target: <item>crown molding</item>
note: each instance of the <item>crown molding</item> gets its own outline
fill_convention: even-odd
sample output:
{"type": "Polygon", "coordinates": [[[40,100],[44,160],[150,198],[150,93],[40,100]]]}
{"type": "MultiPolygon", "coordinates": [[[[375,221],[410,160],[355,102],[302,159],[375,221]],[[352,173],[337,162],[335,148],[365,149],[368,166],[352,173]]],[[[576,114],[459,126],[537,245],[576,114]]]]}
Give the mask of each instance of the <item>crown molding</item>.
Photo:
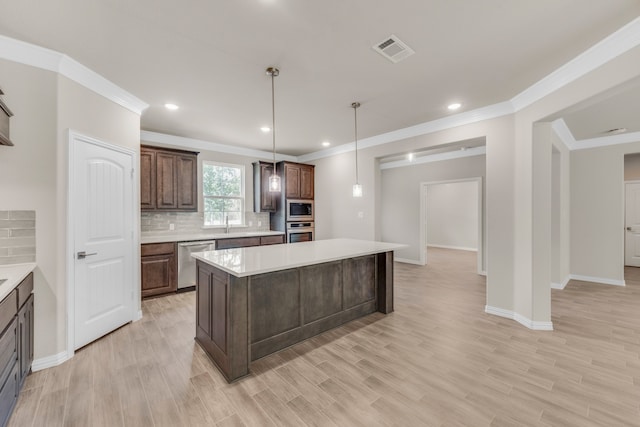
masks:
{"type": "Polygon", "coordinates": [[[579,140],[574,142],[571,147],[571,150],[578,150],[609,146],[623,144],[640,142],[640,132],[632,132],[623,134],[607,136],[595,138],[579,140]]]}
{"type": "Polygon", "coordinates": [[[552,128],[555,132],[558,137],[569,150],[572,150],[574,145],[576,141],[572,133],[566,124],[565,120],[561,118],[552,122],[551,125],[552,128]]]}
{"type": "Polygon", "coordinates": [[[446,160],[456,159],[475,156],[486,155],[486,146],[480,146],[462,150],[451,151],[447,152],[434,154],[418,157],[411,161],[405,159],[391,162],[383,163],[380,164],[380,169],[382,170],[428,163],[436,162],[446,160]]]}
{"type": "Polygon", "coordinates": [[[640,44],[640,16],[585,51],[511,99],[515,111],[519,111],[546,96],[574,81],[640,44]]]}
{"type": "Polygon", "coordinates": [[[56,51],[0,35],[0,58],[57,73],[67,78],[127,109],[139,115],[149,106],[148,104],[113,83],[90,69],[71,58],[56,51]]]}
{"type": "MultiPolygon", "coordinates": [[[[141,133],[141,141],[148,142],[164,146],[180,147],[185,149],[196,150],[212,151],[262,159],[271,159],[274,154],[270,151],[266,151],[258,150],[218,143],[202,140],[171,135],[167,134],[143,130],[141,133]]],[[[299,157],[276,153],[276,160],[281,160],[297,162],[299,157]]]]}
{"type": "MultiPolygon", "coordinates": [[[[428,134],[499,117],[514,113],[513,107],[510,102],[503,102],[474,110],[442,118],[390,132],[363,139],[358,141],[359,149],[368,148],[393,142],[409,138],[428,134]]],[[[305,162],[319,159],[353,151],[355,147],[354,141],[337,147],[319,151],[297,157],[300,162],[305,162]]]]}

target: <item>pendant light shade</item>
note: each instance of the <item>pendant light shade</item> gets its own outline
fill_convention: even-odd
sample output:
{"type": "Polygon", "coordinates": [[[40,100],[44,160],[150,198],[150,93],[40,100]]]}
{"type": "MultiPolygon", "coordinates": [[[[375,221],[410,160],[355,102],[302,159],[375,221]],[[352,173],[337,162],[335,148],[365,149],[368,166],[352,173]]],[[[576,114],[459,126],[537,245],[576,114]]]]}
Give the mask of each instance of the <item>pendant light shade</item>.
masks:
{"type": "Polygon", "coordinates": [[[281,180],[276,171],[276,155],[275,146],[276,138],[275,115],[275,97],[274,80],[279,74],[279,69],[274,67],[270,67],[266,69],[266,74],[271,77],[272,99],[272,137],[273,145],[272,143],[273,161],[273,170],[272,174],[269,178],[269,192],[281,192],[281,180]]]}
{"type": "Polygon", "coordinates": [[[358,102],[354,102],[350,105],[354,110],[354,123],[355,145],[355,172],[356,178],[355,183],[352,190],[352,196],[355,198],[359,198],[363,196],[363,190],[361,185],[358,180],[358,147],[357,142],[358,144],[357,121],[357,108],[359,108],[361,104],[358,102]]]}

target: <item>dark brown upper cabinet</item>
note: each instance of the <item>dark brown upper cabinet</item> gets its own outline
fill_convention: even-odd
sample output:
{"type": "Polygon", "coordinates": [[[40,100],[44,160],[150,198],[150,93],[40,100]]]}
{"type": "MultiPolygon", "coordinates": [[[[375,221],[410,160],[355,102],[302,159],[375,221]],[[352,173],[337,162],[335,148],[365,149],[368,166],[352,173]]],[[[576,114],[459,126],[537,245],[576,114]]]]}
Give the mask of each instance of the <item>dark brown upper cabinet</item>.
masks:
{"type": "Polygon", "coordinates": [[[280,193],[269,192],[269,178],[273,172],[273,163],[260,161],[253,163],[254,189],[254,212],[275,212],[277,207],[277,199],[280,195],[280,193]]]}
{"type": "Polygon", "coordinates": [[[314,199],[314,166],[312,165],[284,162],[284,181],[285,197],[288,199],[314,199]]]}
{"type": "Polygon", "coordinates": [[[197,211],[198,207],[197,178],[197,152],[192,152],[145,146],[141,146],[140,161],[141,191],[140,198],[142,211],[197,211]]]}

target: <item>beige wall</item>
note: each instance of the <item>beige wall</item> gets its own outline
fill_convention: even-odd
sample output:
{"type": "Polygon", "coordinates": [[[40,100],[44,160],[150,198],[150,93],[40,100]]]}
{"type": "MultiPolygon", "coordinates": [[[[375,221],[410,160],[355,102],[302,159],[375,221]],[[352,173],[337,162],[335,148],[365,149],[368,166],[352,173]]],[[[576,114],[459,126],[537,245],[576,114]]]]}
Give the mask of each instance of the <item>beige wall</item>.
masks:
{"type": "MultiPolygon", "coordinates": [[[[396,257],[419,263],[421,258],[420,235],[420,211],[421,183],[470,178],[482,177],[484,189],[486,159],[484,155],[443,161],[382,170],[381,177],[380,212],[381,234],[381,240],[389,242],[404,243],[410,247],[396,251],[396,257]]],[[[472,226],[477,230],[477,222],[472,226]]],[[[475,182],[469,185],[477,186],[475,182]]],[[[477,204],[474,209],[477,213],[477,204]]]]}
{"type": "Polygon", "coordinates": [[[2,88],[6,95],[4,99],[15,115],[11,120],[11,137],[16,147],[0,147],[0,169],[7,178],[0,182],[0,209],[32,209],[36,211],[36,259],[38,267],[35,272],[35,359],[53,356],[66,350],[67,327],[66,322],[66,288],[67,284],[66,261],[67,172],[68,140],[67,132],[69,128],[113,144],[125,146],[138,151],[139,141],[139,116],[117,105],[71,81],[54,73],[0,59],[0,73],[3,77],[2,88]]]}
{"type": "Polygon", "coordinates": [[[571,274],[622,282],[624,278],[624,158],[625,154],[640,152],[640,142],[628,144],[584,150],[579,150],[571,152],[571,274]]]}

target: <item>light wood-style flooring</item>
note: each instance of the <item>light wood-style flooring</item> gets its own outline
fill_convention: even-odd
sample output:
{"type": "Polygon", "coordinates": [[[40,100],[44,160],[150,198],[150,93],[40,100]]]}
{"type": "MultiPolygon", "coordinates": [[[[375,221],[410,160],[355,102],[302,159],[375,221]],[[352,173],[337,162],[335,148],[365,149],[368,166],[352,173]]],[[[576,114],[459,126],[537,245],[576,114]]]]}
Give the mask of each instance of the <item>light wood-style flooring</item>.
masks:
{"type": "Polygon", "coordinates": [[[430,248],[430,266],[422,267],[396,263],[395,313],[385,316],[377,313],[252,363],[252,375],[229,386],[194,340],[194,292],[143,301],[144,319],[126,326],[79,351],[74,358],[58,367],[30,374],[9,426],[22,426],[372,426],[640,426],[640,271],[631,268],[627,274],[627,288],[572,281],[564,291],[552,291],[553,332],[531,331],[513,321],[485,314],[485,279],[475,273],[475,253],[430,248]]]}

